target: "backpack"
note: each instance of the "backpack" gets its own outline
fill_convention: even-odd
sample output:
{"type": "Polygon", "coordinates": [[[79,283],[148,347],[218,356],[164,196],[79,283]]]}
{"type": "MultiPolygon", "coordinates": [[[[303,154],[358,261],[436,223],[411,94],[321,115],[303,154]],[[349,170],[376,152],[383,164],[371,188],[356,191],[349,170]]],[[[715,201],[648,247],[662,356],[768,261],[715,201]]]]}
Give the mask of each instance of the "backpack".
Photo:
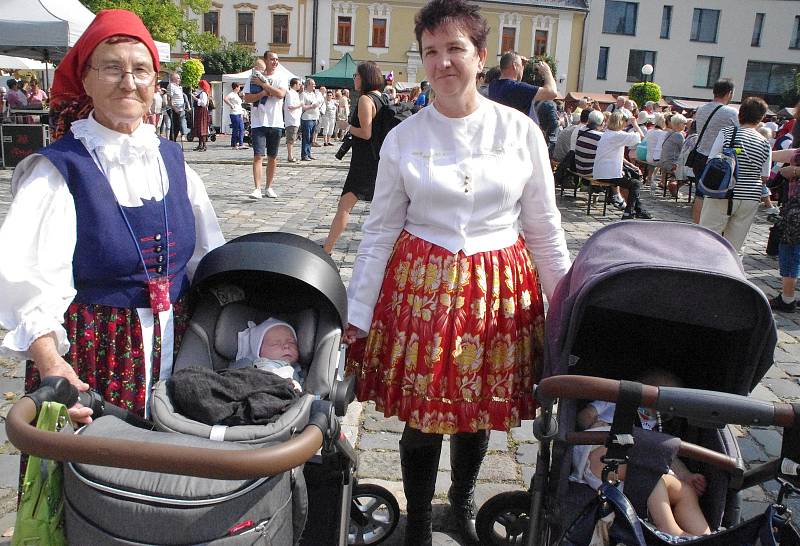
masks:
{"type": "Polygon", "coordinates": [[[735,140],[738,128],[734,127],[728,144],[718,156],[709,159],[698,181],[698,188],[705,197],[715,199],[727,199],[731,200],[736,183],[737,169],[735,140]]]}
{"type": "Polygon", "coordinates": [[[378,158],[381,147],[386,137],[391,130],[418,110],[415,106],[409,103],[389,104],[387,98],[382,95],[378,97],[371,95],[376,106],[377,112],[372,125],[372,134],[370,141],[375,157],[378,158]]]}

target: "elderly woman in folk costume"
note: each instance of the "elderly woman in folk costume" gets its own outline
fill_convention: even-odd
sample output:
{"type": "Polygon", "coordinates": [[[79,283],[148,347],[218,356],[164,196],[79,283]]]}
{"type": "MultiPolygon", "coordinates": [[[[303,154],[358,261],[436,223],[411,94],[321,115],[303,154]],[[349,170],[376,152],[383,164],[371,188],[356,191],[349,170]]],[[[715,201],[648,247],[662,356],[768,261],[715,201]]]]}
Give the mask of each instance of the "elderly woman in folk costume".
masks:
{"type": "MultiPolygon", "coordinates": [[[[19,164],[12,178],[14,198],[0,232],[0,325],[9,330],[0,346],[4,354],[28,359],[25,388],[34,390],[42,376],[64,376],[80,390],[96,389],[107,401],[144,415],[151,384],[170,375],[173,357],[188,319],[185,298],[194,267],[203,255],[225,241],[202,181],[185,163],[180,146],[158,137],[153,126],[143,123],[157,85],[158,55],[152,38],[137,15],[123,10],[102,10],[56,69],[51,100],[52,144],[19,164]]],[[[69,409],[73,421],[90,422],[92,410],[77,405],[69,409]]]]}

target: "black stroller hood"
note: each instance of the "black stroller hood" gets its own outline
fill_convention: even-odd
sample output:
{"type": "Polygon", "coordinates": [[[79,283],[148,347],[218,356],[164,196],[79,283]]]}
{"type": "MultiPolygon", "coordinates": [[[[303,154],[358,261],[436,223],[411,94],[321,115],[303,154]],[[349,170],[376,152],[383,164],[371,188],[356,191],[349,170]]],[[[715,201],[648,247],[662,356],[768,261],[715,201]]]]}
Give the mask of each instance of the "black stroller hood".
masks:
{"type": "Polygon", "coordinates": [[[600,229],[588,239],[554,292],[546,320],[546,355],[543,376],[571,373],[630,379],[639,370],[655,366],[672,371],[688,386],[746,395],[754,388],[772,364],[777,334],[769,304],[763,293],[746,278],[738,255],[728,242],[712,231],[690,224],[666,222],[620,222],[600,229]]]}
{"type": "Polygon", "coordinates": [[[294,234],[279,232],[261,232],[241,236],[213,250],[203,257],[198,266],[193,279],[192,296],[197,297],[206,287],[230,281],[245,288],[250,298],[266,304],[271,301],[280,301],[284,309],[294,303],[299,307],[328,304],[334,309],[343,331],[347,326],[347,299],[346,292],[336,265],[320,246],[305,238],[294,234]]]}

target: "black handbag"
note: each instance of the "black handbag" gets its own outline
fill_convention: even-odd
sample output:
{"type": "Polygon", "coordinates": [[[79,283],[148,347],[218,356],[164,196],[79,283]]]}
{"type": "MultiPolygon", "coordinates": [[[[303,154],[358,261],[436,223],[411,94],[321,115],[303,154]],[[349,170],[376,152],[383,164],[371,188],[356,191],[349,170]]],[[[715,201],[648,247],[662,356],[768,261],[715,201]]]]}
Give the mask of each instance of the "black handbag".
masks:
{"type": "Polygon", "coordinates": [[[769,234],[766,249],[766,254],[769,256],[778,256],[779,250],[779,244],[781,240],[783,233],[783,227],[779,222],[771,227],[769,230],[769,234]]]}
{"type": "Polygon", "coordinates": [[[685,166],[698,170],[704,165],[708,158],[707,156],[697,151],[697,149],[712,118],[723,105],[719,104],[714,110],[706,121],[702,129],[693,149],[688,154],[685,166]]]}

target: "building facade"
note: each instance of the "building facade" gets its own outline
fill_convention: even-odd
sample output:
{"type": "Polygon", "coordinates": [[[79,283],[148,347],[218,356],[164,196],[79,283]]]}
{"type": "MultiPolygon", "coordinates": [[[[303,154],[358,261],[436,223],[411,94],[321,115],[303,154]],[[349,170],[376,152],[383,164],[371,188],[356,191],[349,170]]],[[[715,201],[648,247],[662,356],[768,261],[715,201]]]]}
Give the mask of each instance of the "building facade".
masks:
{"type": "Polygon", "coordinates": [[[736,85],[734,100],[753,95],[762,96],[771,104],[780,103],[780,95],[794,83],[794,75],[800,67],[800,0],[643,0],[639,1],[592,0],[587,20],[580,86],[583,91],[626,93],[632,83],[643,81],[642,66],[649,64],[655,69],[648,79],[659,84],[665,97],[711,100],[713,82],[722,77],[732,78],[736,85]]]}
{"type": "MultiPolygon", "coordinates": [[[[205,14],[186,13],[188,17],[196,21],[199,29],[241,44],[260,54],[269,49],[279,54],[282,63],[293,73],[303,76],[331,67],[347,52],[357,61],[372,60],[378,63],[384,73],[393,72],[396,81],[410,85],[426,79],[414,31],[414,15],[425,4],[425,0],[378,0],[213,0],[211,9],[205,14]]],[[[550,54],[557,62],[556,80],[561,94],[577,89],[584,23],[587,12],[587,0],[478,1],[491,29],[488,41],[488,67],[496,65],[502,52],[513,50],[527,56],[550,54]]],[[[176,46],[175,57],[179,58],[185,53],[176,46]]]]}

